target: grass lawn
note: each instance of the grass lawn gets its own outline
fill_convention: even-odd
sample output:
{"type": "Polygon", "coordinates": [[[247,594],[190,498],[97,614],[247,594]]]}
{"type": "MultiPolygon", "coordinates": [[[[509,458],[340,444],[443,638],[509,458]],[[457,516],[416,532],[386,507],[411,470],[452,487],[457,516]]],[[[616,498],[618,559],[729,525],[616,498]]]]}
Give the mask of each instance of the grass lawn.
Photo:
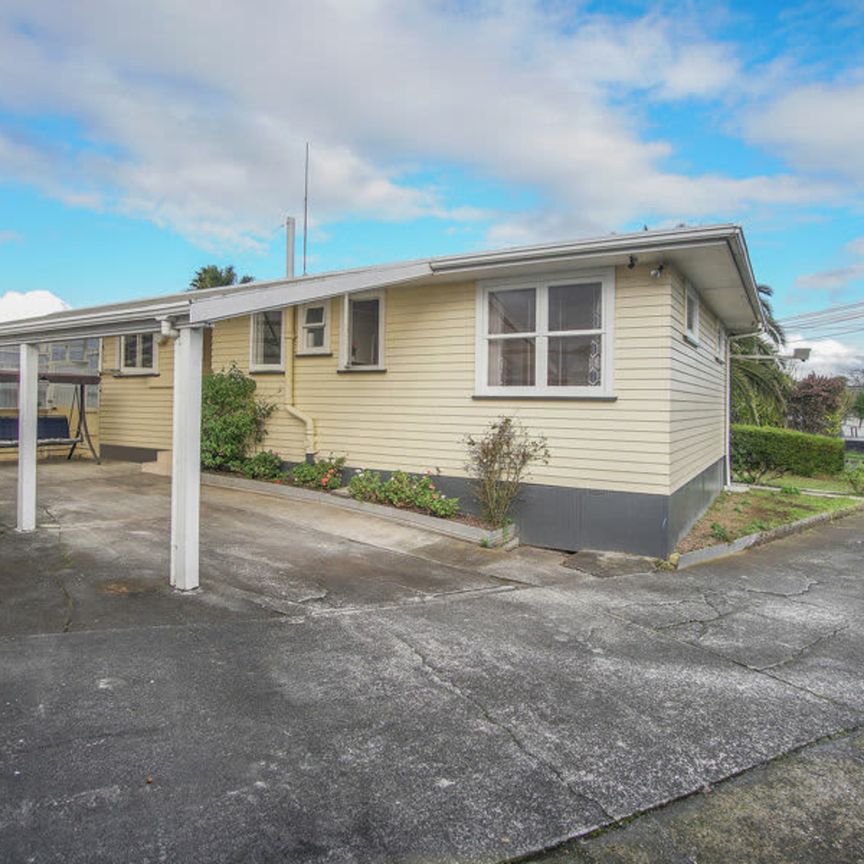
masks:
{"type": "Polygon", "coordinates": [[[751,490],[745,493],[722,492],[685,538],[678,543],[677,551],[683,553],[735,540],[748,535],[797,521],[819,513],[836,511],[862,505],[861,498],[828,498],[761,490],[751,490]]]}
{"type": "Polygon", "coordinates": [[[849,483],[841,477],[833,476],[823,476],[809,477],[787,474],[778,478],[761,481],[763,485],[781,488],[786,486],[817,491],[834,492],[850,495],[854,495],[849,483]]]}

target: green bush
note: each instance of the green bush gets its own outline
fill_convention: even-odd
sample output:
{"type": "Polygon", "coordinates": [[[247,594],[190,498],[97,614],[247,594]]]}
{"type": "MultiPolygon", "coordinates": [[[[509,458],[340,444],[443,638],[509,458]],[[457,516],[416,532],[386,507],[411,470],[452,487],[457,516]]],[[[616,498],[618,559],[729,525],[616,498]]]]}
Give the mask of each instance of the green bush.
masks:
{"type": "Polygon", "coordinates": [[[841,439],[776,428],[732,425],[732,463],[734,473],[747,482],[757,483],[764,479],[790,473],[801,476],[828,475],[838,475],[844,468],[844,443],[841,439]]]}
{"type": "Polygon", "coordinates": [[[328,458],[317,460],[313,464],[301,463],[292,468],[291,474],[294,485],[310,488],[321,489],[335,489],[340,487],[342,483],[342,471],[346,461],[344,457],[337,458],[331,453],[328,458]]]}
{"type": "Polygon", "coordinates": [[[283,460],[277,453],[268,450],[260,452],[245,461],[242,466],[241,473],[246,477],[252,479],[261,479],[274,480],[283,476],[283,460]]]}
{"type": "Polygon", "coordinates": [[[853,466],[851,465],[846,468],[843,475],[844,479],[848,482],[854,493],[860,495],[864,494],[864,464],[858,463],[853,466]]]}
{"type": "Polygon", "coordinates": [[[252,447],[263,440],[267,420],[274,410],[274,405],[259,400],[255,398],[256,383],[233,364],[229,370],[205,375],[202,382],[201,465],[207,470],[241,470],[252,447]]]}
{"type": "Polygon", "coordinates": [[[379,472],[360,471],[352,477],[348,485],[349,492],[355,499],[377,503],[385,503],[395,507],[416,509],[441,518],[450,518],[459,512],[459,500],[455,498],[447,498],[437,489],[431,474],[411,475],[401,471],[394,472],[387,481],[383,481],[379,472]]]}
{"type": "Polygon", "coordinates": [[[357,500],[378,503],[383,503],[383,481],[380,473],[364,470],[356,473],[352,476],[348,484],[349,494],[357,500]]]}

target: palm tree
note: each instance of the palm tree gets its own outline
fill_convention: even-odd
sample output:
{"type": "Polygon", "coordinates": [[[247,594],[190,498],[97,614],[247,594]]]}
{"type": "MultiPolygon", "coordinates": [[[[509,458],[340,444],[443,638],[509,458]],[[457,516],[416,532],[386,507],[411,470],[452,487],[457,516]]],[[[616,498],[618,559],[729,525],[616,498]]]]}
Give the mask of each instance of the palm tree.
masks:
{"type": "Polygon", "coordinates": [[[771,361],[767,358],[775,358],[786,341],[785,332],[774,316],[772,304],[768,298],[773,297],[773,289],[767,285],[758,285],[757,289],[765,320],[764,335],[753,336],[732,341],[730,347],[733,362],[731,366],[731,408],[733,421],[755,425],[786,426],[787,405],[793,382],[778,360],[771,361]],[[750,359],[735,359],[736,355],[752,356],[757,355],[765,356],[766,360],[750,359]]]}
{"type": "Polygon", "coordinates": [[[200,290],[209,288],[229,286],[237,284],[246,284],[255,280],[251,275],[244,275],[238,280],[234,267],[230,264],[224,268],[211,264],[198,269],[189,284],[190,290],[200,290]]]}

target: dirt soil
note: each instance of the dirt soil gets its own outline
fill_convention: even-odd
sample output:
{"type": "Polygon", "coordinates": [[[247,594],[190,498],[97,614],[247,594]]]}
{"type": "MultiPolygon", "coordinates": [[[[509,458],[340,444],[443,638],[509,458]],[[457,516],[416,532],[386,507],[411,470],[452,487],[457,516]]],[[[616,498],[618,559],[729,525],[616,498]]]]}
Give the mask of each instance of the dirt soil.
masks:
{"type": "Polygon", "coordinates": [[[804,519],[822,512],[834,511],[853,507],[861,502],[850,498],[829,498],[752,489],[746,492],[722,492],[708,510],[683,540],[678,543],[677,552],[684,553],[723,543],[728,543],[745,536],[804,519]]]}

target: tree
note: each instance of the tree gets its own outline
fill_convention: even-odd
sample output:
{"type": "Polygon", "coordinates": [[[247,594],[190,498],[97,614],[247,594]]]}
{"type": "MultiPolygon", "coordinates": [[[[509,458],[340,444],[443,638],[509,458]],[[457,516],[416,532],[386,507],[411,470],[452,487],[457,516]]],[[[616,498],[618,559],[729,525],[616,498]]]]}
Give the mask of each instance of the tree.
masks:
{"type": "Polygon", "coordinates": [[[758,285],[758,294],[766,322],[764,334],[731,341],[730,349],[733,361],[731,367],[731,410],[733,422],[762,426],[786,426],[788,399],[793,387],[793,381],[776,358],[779,348],[785,344],[785,334],[782,327],[775,319],[771,302],[768,298],[773,297],[773,289],[767,285],[758,285]],[[766,359],[742,359],[755,355],[766,359]]]}
{"type": "Polygon", "coordinates": [[[796,383],[789,400],[790,419],[792,427],[802,432],[835,436],[839,434],[842,421],[848,407],[845,379],[841,377],[832,378],[811,373],[808,377],[796,383]]]}
{"type": "MultiPolygon", "coordinates": [[[[231,264],[224,268],[211,264],[198,269],[189,284],[190,290],[200,290],[209,288],[229,286],[238,284],[238,279],[234,268],[231,264]]],[[[244,274],[239,280],[239,284],[246,284],[254,281],[254,277],[244,274]]]]}
{"type": "Polygon", "coordinates": [[[858,392],[852,405],[851,412],[850,410],[851,415],[857,419],[859,428],[859,430],[864,423],[864,390],[858,392]]]}

